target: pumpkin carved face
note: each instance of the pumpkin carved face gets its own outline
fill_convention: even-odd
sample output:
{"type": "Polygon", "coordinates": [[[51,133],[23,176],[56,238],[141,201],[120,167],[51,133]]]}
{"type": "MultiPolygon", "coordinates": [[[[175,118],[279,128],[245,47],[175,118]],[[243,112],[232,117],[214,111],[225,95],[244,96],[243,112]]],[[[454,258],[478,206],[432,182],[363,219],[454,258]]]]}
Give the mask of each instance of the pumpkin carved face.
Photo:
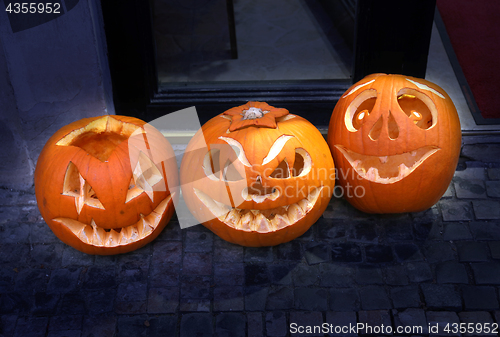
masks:
{"type": "Polygon", "coordinates": [[[275,108],[260,102],[250,102],[245,105],[233,108],[207,122],[189,143],[181,165],[181,186],[186,203],[196,218],[215,233],[225,240],[245,246],[269,246],[289,241],[303,234],[322,214],[332,196],[334,180],[330,179],[334,172],[333,160],[322,136],[314,126],[301,117],[289,114],[287,110],[275,108]]]}
{"type": "Polygon", "coordinates": [[[400,75],[375,74],[368,76],[351,87],[338,102],[331,117],[328,135],[328,143],[333,154],[338,170],[338,178],[349,202],[359,209],[369,213],[392,213],[421,211],[431,207],[445,192],[453,176],[458,160],[461,143],[461,131],[458,116],[452,101],[442,88],[426,80],[400,75]],[[356,188],[358,193],[352,193],[356,188]]]}
{"type": "Polygon", "coordinates": [[[167,159],[174,158],[173,151],[163,135],[148,124],[134,118],[119,116],[104,116],[80,120],[63,127],[50,138],[39,156],[35,173],[35,187],[38,206],[43,217],[54,233],[64,242],[85,253],[107,255],[127,252],[138,248],[153,240],[163,229],[173,213],[173,196],[168,189],[167,176],[172,186],[176,186],[177,174],[175,162],[167,159]]]}

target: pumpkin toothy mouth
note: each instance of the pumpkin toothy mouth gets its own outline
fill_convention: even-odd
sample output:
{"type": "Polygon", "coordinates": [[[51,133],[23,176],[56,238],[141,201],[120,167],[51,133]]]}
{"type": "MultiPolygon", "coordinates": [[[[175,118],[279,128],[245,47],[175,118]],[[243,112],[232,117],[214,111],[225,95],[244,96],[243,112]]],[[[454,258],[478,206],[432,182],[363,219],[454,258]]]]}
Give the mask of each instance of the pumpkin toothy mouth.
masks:
{"type": "Polygon", "coordinates": [[[356,153],[348,149],[341,145],[334,145],[344,156],[349,162],[355,171],[363,178],[376,183],[387,184],[391,184],[400,181],[409,175],[428,158],[441,149],[435,146],[425,146],[412,151],[396,155],[386,156],[369,156],[356,153]]]}
{"type": "Polygon", "coordinates": [[[307,197],[293,204],[265,210],[255,210],[234,208],[219,202],[213,199],[198,189],[194,189],[194,192],[203,204],[222,222],[229,226],[239,230],[248,231],[254,231],[264,233],[276,231],[293,224],[305,217],[308,212],[313,209],[324,187],[322,187],[312,189],[307,197]]]}
{"type": "Polygon", "coordinates": [[[172,199],[173,193],[166,198],[147,216],[141,215],[141,219],[136,223],[129,226],[116,229],[105,229],[96,225],[92,218],[91,225],[85,224],[76,220],[68,218],[56,218],[52,220],[58,222],[65,226],[84,243],[90,245],[98,247],[114,247],[126,245],[142,240],[152,234],[166,214],[169,205],[172,199]]]}

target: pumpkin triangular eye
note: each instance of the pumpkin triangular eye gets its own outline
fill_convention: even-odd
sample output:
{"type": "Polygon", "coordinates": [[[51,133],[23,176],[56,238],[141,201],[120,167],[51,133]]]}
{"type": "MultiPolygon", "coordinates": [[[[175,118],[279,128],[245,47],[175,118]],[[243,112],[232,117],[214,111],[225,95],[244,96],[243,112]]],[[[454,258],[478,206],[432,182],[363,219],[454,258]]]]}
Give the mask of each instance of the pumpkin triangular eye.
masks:
{"type": "Polygon", "coordinates": [[[63,187],[63,195],[71,196],[75,198],[75,203],[77,212],[79,215],[84,205],[96,208],[104,209],[104,207],[98,198],[94,190],[90,185],[81,175],[76,165],[71,162],[68,165],[65,175],[63,187]]]}
{"type": "Polygon", "coordinates": [[[153,203],[154,191],[153,187],[161,181],[163,180],[163,176],[155,164],[141,151],[135,168],[133,174],[131,181],[129,185],[129,189],[127,193],[126,202],[128,202],[142,193],[145,192],[153,203]]]}
{"type": "Polygon", "coordinates": [[[276,168],[271,174],[269,177],[271,178],[282,179],[289,178],[290,176],[290,172],[288,163],[286,159],[280,162],[280,163],[276,168]]]}

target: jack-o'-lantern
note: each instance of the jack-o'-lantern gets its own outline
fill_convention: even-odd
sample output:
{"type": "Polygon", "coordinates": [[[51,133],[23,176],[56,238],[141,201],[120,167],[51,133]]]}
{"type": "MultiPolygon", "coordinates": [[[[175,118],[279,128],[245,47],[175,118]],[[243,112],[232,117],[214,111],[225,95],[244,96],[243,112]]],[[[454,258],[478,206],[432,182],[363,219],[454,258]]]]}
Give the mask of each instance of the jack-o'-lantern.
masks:
{"type": "Polygon", "coordinates": [[[338,179],[349,202],[358,209],[368,213],[394,213],[422,211],[430,207],[438,201],[449,186],[457,165],[461,144],[461,131],[459,119],[453,102],[442,88],[426,80],[400,75],[373,74],[353,85],[341,98],[335,107],[329,125],[328,140],[338,171],[338,179]]]}
{"type": "Polygon", "coordinates": [[[178,174],[173,151],[170,145],[162,134],[152,126],[136,118],[120,116],[100,116],[77,121],[63,127],[50,138],[40,153],[35,172],[35,188],[38,207],[45,221],[57,237],[67,244],[83,252],[91,254],[108,255],[128,252],[144,246],[158,236],[173,214],[173,195],[167,185],[178,186],[178,174]]]}
{"type": "Polygon", "coordinates": [[[333,193],[335,171],[332,157],[327,144],[320,132],[304,118],[291,114],[285,109],[275,108],[263,102],[249,102],[244,105],[233,108],[211,119],[198,131],[189,144],[181,164],[181,180],[182,192],[189,209],[200,222],[224,240],[246,246],[270,246],[289,241],[303,234],[315,223],[324,211],[333,193]]]}

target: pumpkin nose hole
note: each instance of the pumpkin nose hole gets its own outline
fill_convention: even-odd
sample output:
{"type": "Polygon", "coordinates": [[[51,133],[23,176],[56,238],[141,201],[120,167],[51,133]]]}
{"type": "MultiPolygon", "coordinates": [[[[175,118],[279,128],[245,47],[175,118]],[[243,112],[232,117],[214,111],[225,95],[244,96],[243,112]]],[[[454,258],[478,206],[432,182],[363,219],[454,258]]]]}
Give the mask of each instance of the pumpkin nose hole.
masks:
{"type": "Polygon", "coordinates": [[[376,140],[379,138],[381,131],[383,123],[383,120],[381,115],[370,131],[369,135],[370,139],[375,140],[376,140]]]}
{"type": "Polygon", "coordinates": [[[390,139],[397,139],[399,135],[399,129],[398,125],[391,112],[389,113],[388,122],[388,131],[390,139]]]}

